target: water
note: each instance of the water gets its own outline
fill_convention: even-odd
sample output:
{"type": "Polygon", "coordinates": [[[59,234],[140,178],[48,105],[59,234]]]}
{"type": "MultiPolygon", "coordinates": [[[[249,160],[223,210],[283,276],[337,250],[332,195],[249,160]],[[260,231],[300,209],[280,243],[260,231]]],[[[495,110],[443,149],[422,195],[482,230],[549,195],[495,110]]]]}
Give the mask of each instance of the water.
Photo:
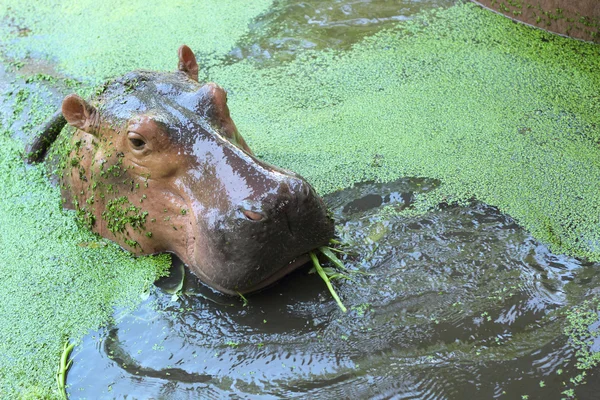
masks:
{"type": "MultiPolygon", "coordinates": [[[[446,206],[419,217],[395,216],[394,212],[410,207],[416,194],[426,194],[440,185],[438,181],[410,178],[387,184],[366,183],[328,196],[326,200],[335,215],[339,235],[349,252],[344,258],[352,280],[333,283],[349,312],[341,313],[319,277],[302,268],[267,290],[248,297],[249,303],[213,292],[176,262],[171,277],[160,281],[136,311],[116,313],[114,323],[85,337],[82,344],[75,348],[67,383],[70,398],[184,399],[209,398],[407,398],[420,399],[539,398],[558,399],[578,372],[573,364],[574,352],[563,333],[564,311],[588,298],[599,285],[598,265],[555,254],[495,208],[475,202],[466,207],[446,206]],[[172,295],[185,274],[182,296],[172,295]]],[[[231,63],[248,57],[269,66],[287,62],[303,49],[347,49],[362,38],[409,18],[421,10],[455,4],[454,0],[405,1],[333,1],[281,2],[255,21],[250,33],[223,61],[231,63]]],[[[578,399],[594,399],[598,391],[597,369],[588,375],[589,384],[577,388],[578,399]]]]}
{"type": "MultiPolygon", "coordinates": [[[[70,398],[236,398],[412,398],[416,399],[515,398],[528,394],[532,398],[560,398],[564,383],[577,372],[570,361],[574,354],[562,332],[563,308],[578,303],[598,284],[598,265],[554,254],[521,229],[511,218],[484,204],[474,203],[467,207],[447,206],[420,217],[393,217],[389,210],[409,207],[416,193],[428,193],[440,183],[423,179],[405,179],[388,184],[367,183],[326,197],[338,223],[340,236],[351,253],[344,258],[353,280],[334,284],[349,312],[342,314],[318,276],[301,269],[263,292],[250,296],[246,307],[241,300],[212,292],[186,271],[182,297],[174,299],[172,293],[181,280],[182,267],[175,264],[173,277],[163,280],[135,313],[118,315],[115,324],[88,336],[74,352],[74,363],[68,376],[70,398]]],[[[578,398],[591,398],[583,391],[578,398]]]]}
{"type": "Polygon", "coordinates": [[[266,65],[276,65],[293,59],[299,51],[308,49],[319,50],[333,49],[344,50],[365,37],[386,28],[391,28],[398,22],[410,19],[416,14],[425,10],[441,7],[448,7],[455,4],[457,0],[342,0],[286,1],[274,1],[274,6],[251,25],[250,32],[242,43],[230,52],[228,61],[233,62],[243,59],[251,59],[266,65]]]}

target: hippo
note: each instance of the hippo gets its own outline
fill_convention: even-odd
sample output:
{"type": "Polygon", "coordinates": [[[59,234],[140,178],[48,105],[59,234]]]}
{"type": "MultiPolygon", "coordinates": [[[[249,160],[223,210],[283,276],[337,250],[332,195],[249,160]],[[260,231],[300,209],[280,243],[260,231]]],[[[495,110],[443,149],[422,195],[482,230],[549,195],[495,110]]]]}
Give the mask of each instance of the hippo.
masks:
{"type": "MultiPolygon", "coordinates": [[[[473,0],[477,4],[517,21],[555,33],[578,39],[600,43],[600,2],[596,0],[539,0],[522,2],[521,1],[473,0]]],[[[541,41],[548,40],[542,37],[541,41]]]]}
{"type": "Polygon", "coordinates": [[[74,93],[64,98],[61,109],[42,129],[42,133],[29,148],[29,162],[42,160],[45,152],[66,123],[75,128],[64,156],[60,186],[65,208],[76,210],[82,221],[98,234],[113,241],[138,256],[167,252],[174,253],[206,284],[221,292],[234,295],[257,291],[276,281],[308,261],[310,251],[328,243],[334,234],[333,222],[323,201],[307,181],[294,172],[271,165],[257,158],[239,133],[230,115],[226,91],[215,83],[199,84],[197,59],[187,45],[178,49],[178,71],[169,73],[139,70],[128,73],[107,83],[88,102],[74,93]]]}

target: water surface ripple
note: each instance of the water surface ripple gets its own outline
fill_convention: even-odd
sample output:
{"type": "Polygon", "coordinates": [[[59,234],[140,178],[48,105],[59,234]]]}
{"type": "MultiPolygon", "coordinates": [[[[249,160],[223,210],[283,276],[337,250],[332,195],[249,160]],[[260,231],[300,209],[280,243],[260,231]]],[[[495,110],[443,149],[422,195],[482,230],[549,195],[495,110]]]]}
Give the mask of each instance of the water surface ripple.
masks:
{"type": "Polygon", "coordinates": [[[446,206],[419,217],[396,216],[388,210],[409,208],[415,193],[427,193],[439,185],[435,180],[405,179],[389,184],[366,183],[328,196],[327,200],[339,225],[339,234],[350,253],[344,258],[353,281],[336,281],[335,286],[350,312],[342,314],[318,277],[302,269],[271,288],[249,297],[247,307],[239,300],[210,291],[186,271],[183,295],[175,301],[168,289],[177,285],[179,266],[134,313],[118,316],[114,325],[88,336],[76,350],[69,380],[71,398],[95,398],[99,392],[105,398],[210,398],[279,398],[284,397],[441,399],[488,398],[519,398],[523,395],[559,398],[565,381],[577,372],[569,361],[574,356],[562,332],[562,308],[580,302],[585,291],[598,285],[597,266],[552,253],[496,209],[477,202],[465,207],[446,206]]]}

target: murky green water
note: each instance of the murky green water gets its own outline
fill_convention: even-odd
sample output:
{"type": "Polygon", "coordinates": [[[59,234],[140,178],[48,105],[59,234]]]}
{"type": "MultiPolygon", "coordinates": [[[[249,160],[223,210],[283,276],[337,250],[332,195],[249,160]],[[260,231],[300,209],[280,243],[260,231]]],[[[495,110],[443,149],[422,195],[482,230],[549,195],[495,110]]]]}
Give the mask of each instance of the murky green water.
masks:
{"type": "Polygon", "coordinates": [[[70,393],[73,398],[123,397],[132,398],[284,398],[295,397],[332,398],[426,398],[463,399],[476,394],[476,398],[558,398],[565,382],[577,373],[570,362],[573,351],[562,334],[563,308],[576,304],[600,282],[599,266],[554,254],[494,208],[475,203],[467,207],[444,207],[423,217],[380,218],[385,206],[409,207],[415,193],[425,193],[438,185],[434,180],[406,179],[390,184],[366,184],[330,195],[326,199],[339,223],[341,237],[351,252],[345,259],[353,280],[335,284],[349,312],[342,314],[319,278],[302,269],[270,289],[249,297],[249,304],[212,292],[186,272],[183,296],[175,300],[169,290],[180,282],[179,267],[174,267],[174,276],[159,283],[159,287],[134,314],[117,317],[118,323],[89,335],[76,350],[69,377],[70,393]]]}
{"type": "MultiPolygon", "coordinates": [[[[69,398],[159,398],[164,399],[207,398],[401,398],[430,399],[501,398],[558,399],[563,391],[575,386],[568,380],[579,373],[574,364],[574,351],[563,331],[566,311],[597,293],[600,265],[554,254],[497,209],[475,202],[467,206],[444,206],[423,216],[413,217],[392,212],[409,208],[417,194],[427,195],[440,184],[435,180],[408,178],[387,184],[366,183],[326,196],[339,226],[338,232],[349,252],[345,259],[353,280],[334,283],[349,312],[342,314],[318,277],[302,269],[267,290],[249,297],[249,305],[211,291],[185,271],[184,294],[174,300],[172,290],[181,280],[181,265],[174,265],[172,278],[162,280],[136,311],[117,313],[114,324],[87,335],[73,353],[74,363],[68,375],[69,398]]],[[[303,50],[348,49],[364,37],[430,8],[452,6],[453,0],[401,1],[322,1],[304,2],[277,1],[268,11],[254,20],[249,32],[227,55],[210,65],[224,66],[249,58],[266,67],[283,65],[303,50]]],[[[575,388],[579,399],[594,399],[598,391],[597,370],[589,372],[588,384],[575,388]]],[[[25,137],[32,132],[21,132],[27,120],[12,126],[13,137],[25,137]]],[[[59,100],[58,94],[43,92],[47,105],[59,100]]],[[[373,157],[374,164],[387,162],[378,152],[373,157]]]]}
{"type": "Polygon", "coordinates": [[[330,49],[345,50],[366,37],[386,28],[392,28],[397,22],[409,20],[417,13],[439,7],[448,7],[455,4],[457,0],[348,0],[289,1],[279,0],[265,13],[258,17],[250,27],[250,31],[240,44],[230,51],[226,61],[231,62],[244,59],[251,59],[270,66],[275,66],[294,58],[299,50],[326,50],[330,49]]]}

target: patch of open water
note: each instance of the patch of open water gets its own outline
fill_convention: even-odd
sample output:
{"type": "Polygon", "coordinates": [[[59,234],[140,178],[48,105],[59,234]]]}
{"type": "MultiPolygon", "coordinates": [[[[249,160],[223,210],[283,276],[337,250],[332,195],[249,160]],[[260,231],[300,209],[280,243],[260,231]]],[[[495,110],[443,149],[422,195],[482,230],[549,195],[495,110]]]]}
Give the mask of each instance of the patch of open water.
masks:
{"type": "Polygon", "coordinates": [[[241,44],[230,51],[228,57],[228,62],[234,62],[244,59],[252,59],[265,65],[276,65],[293,59],[299,51],[308,49],[317,50],[335,49],[346,50],[367,36],[374,34],[383,29],[393,27],[397,22],[411,19],[416,14],[425,10],[442,7],[446,8],[456,4],[457,0],[338,0],[291,1],[277,0],[268,12],[262,15],[251,24],[249,32],[241,44]]]}

